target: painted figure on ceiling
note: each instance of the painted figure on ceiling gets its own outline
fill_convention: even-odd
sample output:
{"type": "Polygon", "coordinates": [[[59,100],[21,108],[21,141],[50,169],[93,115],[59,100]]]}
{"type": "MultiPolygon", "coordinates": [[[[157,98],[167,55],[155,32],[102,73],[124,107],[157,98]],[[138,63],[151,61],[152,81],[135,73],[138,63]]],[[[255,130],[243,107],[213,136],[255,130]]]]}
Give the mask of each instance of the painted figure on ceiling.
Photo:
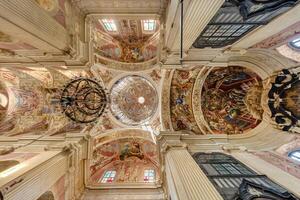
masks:
{"type": "Polygon", "coordinates": [[[225,69],[218,69],[211,72],[207,78],[204,85],[204,89],[202,92],[202,110],[209,127],[214,133],[224,134],[240,134],[249,129],[252,129],[260,123],[259,115],[250,113],[256,109],[250,107],[260,107],[260,101],[251,103],[257,103],[251,105],[246,101],[250,99],[253,100],[253,98],[247,97],[248,92],[252,90],[252,88],[262,87],[261,79],[255,74],[241,67],[230,67],[225,69]]]}

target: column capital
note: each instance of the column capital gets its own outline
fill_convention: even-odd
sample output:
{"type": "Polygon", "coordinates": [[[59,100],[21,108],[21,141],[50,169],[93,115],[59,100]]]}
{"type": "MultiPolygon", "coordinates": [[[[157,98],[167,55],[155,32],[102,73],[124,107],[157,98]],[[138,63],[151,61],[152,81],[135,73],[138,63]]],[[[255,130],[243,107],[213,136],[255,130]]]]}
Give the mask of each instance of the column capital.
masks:
{"type": "Polygon", "coordinates": [[[159,136],[158,138],[158,142],[160,149],[161,153],[165,154],[167,152],[172,149],[187,149],[187,144],[181,141],[181,138],[183,134],[180,132],[172,132],[162,131],[159,136]]]}

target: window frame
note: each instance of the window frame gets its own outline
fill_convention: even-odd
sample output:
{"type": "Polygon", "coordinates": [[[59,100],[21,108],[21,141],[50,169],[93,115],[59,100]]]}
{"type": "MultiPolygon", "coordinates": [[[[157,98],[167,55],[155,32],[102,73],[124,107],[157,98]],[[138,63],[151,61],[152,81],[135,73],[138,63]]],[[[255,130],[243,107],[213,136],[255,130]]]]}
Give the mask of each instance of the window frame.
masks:
{"type": "Polygon", "coordinates": [[[100,20],[103,26],[103,27],[107,32],[116,33],[118,29],[117,30],[117,26],[114,20],[112,19],[102,19],[100,20]]]}
{"type": "Polygon", "coordinates": [[[114,182],[117,174],[116,170],[106,170],[103,174],[100,180],[99,181],[101,184],[112,183],[114,182]],[[109,173],[109,176],[108,177],[104,177],[108,174],[106,173],[109,173]],[[112,179],[111,181],[107,181],[110,179],[112,179]],[[110,175],[114,174],[113,175],[113,176],[110,175]],[[104,181],[105,178],[105,183],[104,181]]]}
{"type": "Polygon", "coordinates": [[[149,32],[147,33],[151,32],[155,32],[156,28],[156,23],[157,25],[156,20],[152,19],[148,19],[140,21],[142,22],[143,31],[145,32],[149,32]],[[153,29],[149,29],[150,25],[150,23],[153,23],[153,29]],[[145,25],[148,24],[148,28],[146,29],[145,30],[145,25]]]}

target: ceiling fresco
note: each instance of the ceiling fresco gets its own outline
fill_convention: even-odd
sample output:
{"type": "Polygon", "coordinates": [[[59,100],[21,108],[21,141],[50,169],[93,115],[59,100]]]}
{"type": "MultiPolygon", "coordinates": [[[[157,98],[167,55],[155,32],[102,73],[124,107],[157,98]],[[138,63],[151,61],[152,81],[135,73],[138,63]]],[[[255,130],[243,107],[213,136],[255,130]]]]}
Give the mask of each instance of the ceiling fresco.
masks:
{"type": "Polygon", "coordinates": [[[152,84],[152,83],[145,78],[137,75],[130,76],[126,76],[120,79],[112,86],[111,91],[111,111],[114,117],[123,123],[130,126],[141,125],[148,122],[155,113],[157,109],[158,105],[158,95],[156,89],[152,84]]]}
{"type": "Polygon", "coordinates": [[[60,87],[72,76],[87,74],[83,72],[71,72],[67,73],[67,68],[62,73],[58,70],[43,68],[17,67],[19,68],[12,70],[4,68],[1,68],[0,73],[2,87],[0,93],[1,105],[4,105],[6,99],[7,101],[6,106],[1,106],[0,133],[2,135],[13,136],[25,134],[50,134],[52,135],[63,134],[67,132],[79,131],[83,128],[81,125],[72,123],[61,113],[61,109],[57,101],[60,87]]]}
{"type": "Polygon", "coordinates": [[[116,28],[116,31],[108,31],[105,27],[105,25],[101,19],[95,20],[94,25],[95,29],[94,33],[95,39],[94,50],[96,55],[102,57],[112,60],[124,63],[141,63],[155,59],[157,54],[158,36],[159,22],[155,20],[155,29],[152,31],[144,31],[143,28],[142,20],[122,19],[115,20],[111,20],[111,24],[112,22],[116,28]]]}
{"type": "Polygon", "coordinates": [[[4,33],[0,31],[0,56],[12,56],[16,54],[16,51],[21,50],[36,50],[36,48],[31,45],[20,41],[14,37],[11,36],[4,33]]]}
{"type": "Polygon", "coordinates": [[[195,133],[199,133],[201,132],[195,120],[193,111],[192,102],[193,88],[198,74],[200,69],[194,70],[175,70],[174,74],[172,79],[170,91],[170,108],[172,125],[174,130],[177,131],[182,130],[186,130],[191,131],[195,133]]]}
{"type": "Polygon", "coordinates": [[[257,126],[261,120],[262,111],[260,107],[260,102],[261,94],[258,92],[262,90],[262,81],[258,75],[242,67],[229,67],[227,68],[222,68],[214,70],[207,77],[202,90],[201,99],[203,115],[213,133],[220,134],[240,134],[257,126]]]}
{"type": "Polygon", "coordinates": [[[35,0],[38,5],[48,13],[60,24],[64,27],[66,27],[65,12],[66,14],[65,1],[66,0],[35,0]]]}
{"type": "Polygon", "coordinates": [[[157,182],[159,179],[159,165],[157,148],[155,144],[147,140],[142,139],[132,137],[134,138],[125,138],[105,143],[99,146],[94,147],[91,164],[90,165],[90,173],[91,177],[90,180],[92,185],[97,185],[104,184],[103,179],[104,175],[106,171],[115,171],[116,175],[114,179],[104,183],[106,184],[143,183],[148,181],[144,179],[144,174],[145,170],[154,170],[155,174],[155,178],[152,182],[157,182]]]}
{"type": "Polygon", "coordinates": [[[235,66],[233,67],[222,68],[211,70],[204,67],[202,69],[199,67],[192,70],[175,70],[172,77],[170,92],[170,112],[172,127],[175,131],[188,131],[193,134],[240,134],[257,126],[261,121],[263,110],[261,106],[262,82],[258,75],[242,67],[235,66]]]}

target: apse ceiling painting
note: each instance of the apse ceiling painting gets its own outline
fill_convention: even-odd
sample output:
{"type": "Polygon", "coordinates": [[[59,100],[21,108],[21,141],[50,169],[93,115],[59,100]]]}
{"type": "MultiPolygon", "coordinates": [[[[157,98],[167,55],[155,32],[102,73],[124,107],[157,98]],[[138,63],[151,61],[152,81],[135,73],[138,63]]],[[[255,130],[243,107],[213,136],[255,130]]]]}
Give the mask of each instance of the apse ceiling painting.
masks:
{"type": "Polygon", "coordinates": [[[142,139],[141,137],[137,138],[127,138],[119,139],[105,143],[100,145],[94,146],[91,160],[89,168],[90,177],[89,180],[89,184],[96,186],[107,185],[130,184],[139,183],[154,184],[158,182],[160,178],[159,167],[159,161],[158,157],[157,146],[152,142],[148,140],[142,139]]]}
{"type": "Polygon", "coordinates": [[[258,75],[242,67],[230,67],[226,68],[222,68],[214,70],[207,77],[202,90],[201,101],[202,110],[204,117],[213,133],[220,134],[240,134],[248,130],[255,128],[261,121],[263,111],[260,105],[261,101],[262,81],[258,75]]]}
{"type": "Polygon", "coordinates": [[[94,51],[98,61],[100,61],[105,64],[109,64],[100,57],[109,59],[109,61],[117,61],[123,63],[141,63],[149,61],[153,61],[157,57],[158,40],[159,36],[158,32],[159,28],[159,21],[152,19],[143,20],[129,19],[98,19],[94,21],[94,51]]]}

